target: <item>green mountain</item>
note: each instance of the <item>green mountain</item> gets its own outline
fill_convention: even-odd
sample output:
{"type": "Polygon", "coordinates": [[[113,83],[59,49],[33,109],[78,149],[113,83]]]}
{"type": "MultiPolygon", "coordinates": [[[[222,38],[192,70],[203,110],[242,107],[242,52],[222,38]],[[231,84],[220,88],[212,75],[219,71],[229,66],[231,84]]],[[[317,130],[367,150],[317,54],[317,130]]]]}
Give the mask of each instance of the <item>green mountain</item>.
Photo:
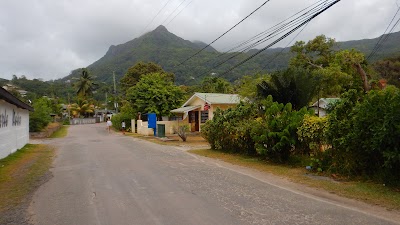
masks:
{"type": "MultiPolygon", "coordinates": [[[[185,63],[180,66],[180,63],[207,45],[199,41],[191,42],[183,39],[171,33],[163,26],[160,26],[154,30],[140,37],[120,45],[112,45],[104,56],[92,64],[88,66],[89,71],[94,75],[99,82],[111,83],[113,78],[112,74],[115,72],[117,82],[124,75],[128,68],[140,61],[149,62],[154,62],[162,66],[164,70],[175,74],[177,84],[183,84],[190,85],[198,82],[205,76],[212,73],[217,74],[221,74],[239,62],[245,59],[257,50],[251,50],[245,53],[231,53],[222,55],[212,47],[208,47],[202,52],[185,63]],[[219,68],[211,69],[222,62],[225,62],[219,68]],[[235,55],[238,55],[234,59],[226,60],[235,55]]],[[[243,75],[254,74],[261,71],[268,72],[281,69],[286,68],[291,55],[288,48],[276,48],[269,49],[255,57],[236,69],[222,76],[230,81],[234,81],[243,76],[243,75]]],[[[396,43],[400,43],[400,32],[391,35],[373,59],[378,60],[388,56],[392,56],[400,52],[400,46],[396,43]]],[[[337,43],[339,48],[354,48],[363,52],[367,55],[369,54],[379,39],[376,39],[342,42],[337,43]]],[[[75,70],[68,76],[61,80],[67,80],[73,77],[79,76],[79,70],[75,70]]]]}

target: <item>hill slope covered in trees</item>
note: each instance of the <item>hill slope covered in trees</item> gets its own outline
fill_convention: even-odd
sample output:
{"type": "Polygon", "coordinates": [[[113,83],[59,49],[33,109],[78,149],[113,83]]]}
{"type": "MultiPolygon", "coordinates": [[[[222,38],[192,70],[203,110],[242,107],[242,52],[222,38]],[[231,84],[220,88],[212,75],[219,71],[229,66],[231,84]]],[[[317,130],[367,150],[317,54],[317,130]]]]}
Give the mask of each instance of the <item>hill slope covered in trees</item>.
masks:
{"type": "MultiPolygon", "coordinates": [[[[160,26],[154,30],[128,42],[116,46],[112,45],[104,56],[92,64],[88,66],[89,71],[95,76],[97,80],[102,82],[111,83],[113,71],[115,72],[117,82],[126,73],[127,69],[140,61],[149,62],[154,62],[162,66],[164,70],[175,73],[175,82],[178,84],[190,84],[199,83],[204,76],[213,73],[218,74],[222,73],[255,52],[256,50],[251,50],[246,53],[232,53],[226,54],[217,58],[220,53],[212,47],[209,47],[194,58],[181,65],[180,63],[207,45],[198,41],[192,42],[183,39],[171,33],[164,26],[160,26]],[[233,59],[228,61],[216,69],[211,69],[216,65],[235,54],[239,55],[233,59]]],[[[284,49],[280,48],[272,48],[262,53],[233,71],[223,76],[229,81],[233,81],[245,75],[250,75],[261,71],[268,72],[286,68],[289,60],[292,55],[288,48],[284,49]]],[[[374,61],[399,54],[400,50],[400,32],[392,34],[372,60],[374,61]]],[[[379,38],[354,41],[339,42],[337,47],[343,49],[349,49],[353,48],[362,52],[367,55],[372,51],[379,38]]],[[[66,80],[79,75],[79,70],[76,70],[62,80],[66,80]]]]}

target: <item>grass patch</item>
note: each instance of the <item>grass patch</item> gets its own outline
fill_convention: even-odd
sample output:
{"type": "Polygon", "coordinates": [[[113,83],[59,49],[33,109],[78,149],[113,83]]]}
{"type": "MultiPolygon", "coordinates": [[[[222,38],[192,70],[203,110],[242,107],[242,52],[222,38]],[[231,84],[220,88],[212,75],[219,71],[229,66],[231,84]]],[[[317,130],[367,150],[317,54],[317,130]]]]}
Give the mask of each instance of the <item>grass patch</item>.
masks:
{"type": "Polygon", "coordinates": [[[135,133],[132,133],[126,132],[125,135],[126,136],[137,138],[148,141],[158,144],[162,145],[175,146],[187,146],[196,148],[201,145],[203,149],[206,146],[208,146],[208,142],[204,140],[205,139],[198,135],[188,135],[187,140],[188,141],[184,142],[176,135],[167,135],[168,140],[165,141],[153,136],[147,136],[135,133]]]}
{"type": "Polygon", "coordinates": [[[61,127],[61,128],[54,132],[50,137],[51,138],[62,138],[67,136],[68,132],[68,130],[69,126],[64,125],[62,126],[61,127]]]}
{"type": "MultiPolygon", "coordinates": [[[[11,210],[17,206],[26,202],[29,201],[29,197],[33,192],[41,183],[45,174],[47,173],[53,160],[54,150],[52,147],[44,145],[35,145],[27,144],[26,146],[15,153],[5,158],[0,160],[0,216],[8,210],[11,210]]],[[[0,224],[7,218],[0,217],[0,224]]]]}
{"type": "Polygon", "coordinates": [[[224,161],[233,164],[255,169],[262,172],[267,172],[282,177],[287,178],[296,183],[304,184],[310,187],[326,190],[326,191],[348,198],[359,200],[370,204],[383,206],[388,209],[400,210],[400,190],[384,186],[381,184],[372,183],[361,181],[336,182],[328,179],[317,179],[322,177],[314,176],[314,174],[310,174],[310,176],[306,176],[307,171],[303,168],[289,166],[270,163],[255,157],[251,157],[240,155],[231,154],[210,150],[192,150],[188,152],[195,154],[224,161]]]}

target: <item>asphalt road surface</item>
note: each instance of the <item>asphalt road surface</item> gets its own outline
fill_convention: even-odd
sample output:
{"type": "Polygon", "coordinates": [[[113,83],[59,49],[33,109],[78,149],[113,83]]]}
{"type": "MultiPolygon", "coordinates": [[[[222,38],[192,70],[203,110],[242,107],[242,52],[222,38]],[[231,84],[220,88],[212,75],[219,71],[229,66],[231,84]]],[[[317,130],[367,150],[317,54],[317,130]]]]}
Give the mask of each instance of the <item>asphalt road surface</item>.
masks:
{"type": "Polygon", "coordinates": [[[52,172],[54,177],[36,192],[30,207],[31,220],[32,224],[66,225],[117,224],[115,225],[132,224],[144,225],[149,224],[191,225],[216,224],[338,224],[399,224],[400,220],[396,213],[350,200],[335,197],[329,194],[318,191],[313,192],[306,188],[275,177],[210,159],[192,155],[176,147],[159,145],[142,140],[124,136],[119,133],[107,133],[105,124],[71,126],[67,137],[54,142],[58,149],[52,172]]]}

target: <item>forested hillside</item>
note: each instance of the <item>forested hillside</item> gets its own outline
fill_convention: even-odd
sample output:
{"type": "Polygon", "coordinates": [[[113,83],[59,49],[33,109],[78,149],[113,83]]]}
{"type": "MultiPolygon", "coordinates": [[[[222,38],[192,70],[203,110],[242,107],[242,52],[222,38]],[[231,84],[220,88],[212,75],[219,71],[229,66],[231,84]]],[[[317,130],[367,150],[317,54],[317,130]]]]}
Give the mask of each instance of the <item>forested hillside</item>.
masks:
{"type": "MultiPolygon", "coordinates": [[[[203,77],[212,73],[220,74],[227,70],[253,53],[258,50],[251,50],[245,53],[231,53],[222,55],[213,48],[209,47],[194,58],[181,65],[180,63],[207,45],[201,42],[191,42],[183,39],[171,33],[163,26],[159,26],[157,29],[140,37],[123,44],[111,46],[105,55],[97,61],[88,66],[89,71],[95,76],[98,81],[103,82],[111,83],[113,71],[115,72],[117,82],[126,73],[127,69],[140,61],[149,62],[153,62],[162,66],[164,70],[175,73],[175,82],[178,84],[195,84],[200,82],[203,77]],[[234,55],[238,55],[235,58],[225,61],[234,55]],[[217,68],[212,68],[223,62],[225,62],[217,68]]],[[[251,75],[261,71],[264,72],[270,72],[286,68],[289,60],[292,56],[288,48],[284,49],[280,48],[269,49],[223,77],[232,82],[246,75],[251,75]]],[[[400,32],[391,34],[390,36],[372,60],[374,61],[399,54],[400,32]]],[[[371,51],[377,42],[379,38],[355,41],[339,42],[335,48],[346,49],[354,48],[368,55],[371,51]]],[[[62,80],[70,79],[73,76],[78,76],[80,71],[76,70],[62,80]]]]}

